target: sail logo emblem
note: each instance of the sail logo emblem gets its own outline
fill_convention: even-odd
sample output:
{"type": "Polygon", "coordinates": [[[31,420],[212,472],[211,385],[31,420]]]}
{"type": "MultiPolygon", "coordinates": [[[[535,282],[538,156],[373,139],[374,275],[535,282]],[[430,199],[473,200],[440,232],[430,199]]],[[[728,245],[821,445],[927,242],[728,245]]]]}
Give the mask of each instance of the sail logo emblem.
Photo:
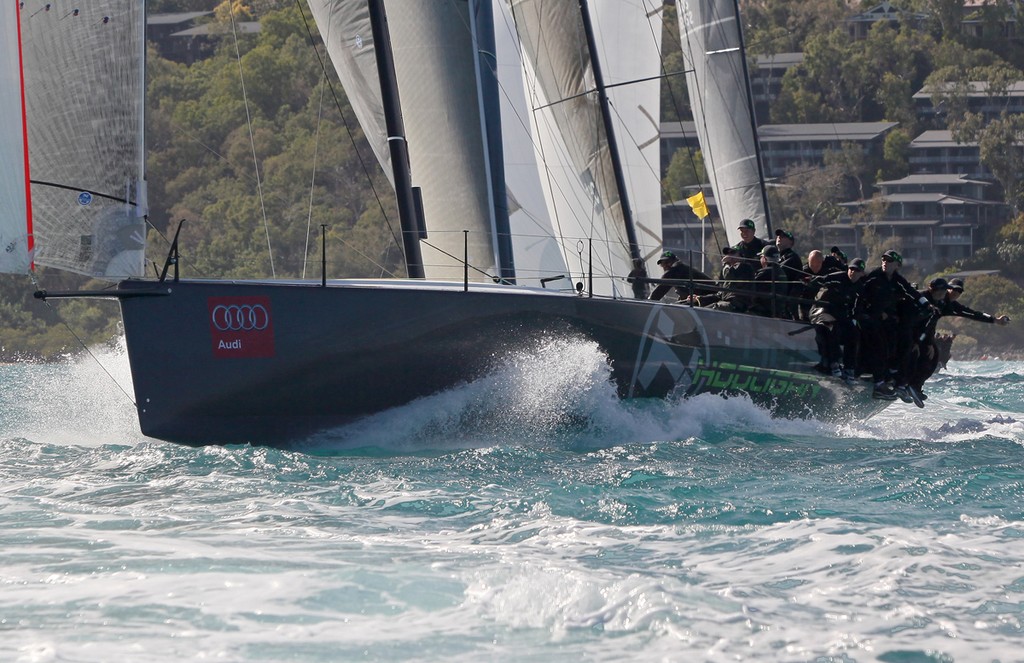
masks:
{"type": "Polygon", "coordinates": [[[268,297],[208,297],[209,321],[213,355],[218,358],[253,358],[272,357],[275,353],[271,305],[268,297]]]}
{"type": "Polygon", "coordinates": [[[92,202],[93,198],[92,194],[83,191],[79,193],[77,200],[80,206],[89,206],[92,202]]]}

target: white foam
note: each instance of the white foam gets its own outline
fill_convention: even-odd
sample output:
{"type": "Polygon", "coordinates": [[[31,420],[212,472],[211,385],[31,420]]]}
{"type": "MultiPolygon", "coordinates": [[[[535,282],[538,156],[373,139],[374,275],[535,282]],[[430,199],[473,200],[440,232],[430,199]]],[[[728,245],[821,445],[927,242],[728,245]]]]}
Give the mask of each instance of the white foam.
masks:
{"type": "Polygon", "coordinates": [[[133,400],[133,390],[129,365],[123,336],[115,344],[92,347],[89,353],[77,355],[52,364],[12,364],[0,367],[3,375],[3,388],[0,392],[0,398],[4,411],[0,421],[0,437],[17,437],[50,443],[95,446],[106,444],[133,444],[146,439],[141,433],[133,400]]]}

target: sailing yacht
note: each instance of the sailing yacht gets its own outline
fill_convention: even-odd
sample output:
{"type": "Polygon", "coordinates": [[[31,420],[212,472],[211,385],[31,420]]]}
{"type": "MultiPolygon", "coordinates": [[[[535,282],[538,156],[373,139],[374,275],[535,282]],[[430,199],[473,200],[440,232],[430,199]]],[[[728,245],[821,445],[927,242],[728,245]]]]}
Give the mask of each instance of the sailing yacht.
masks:
{"type": "MultiPolygon", "coordinates": [[[[657,150],[662,5],[658,0],[469,0],[310,0],[309,8],[364,131],[398,196],[409,279],[205,280],[179,275],[177,236],[159,278],[143,277],[145,219],[143,6],[134,0],[95,0],[67,13],[39,0],[7,3],[0,16],[5,54],[0,82],[13,94],[2,95],[0,271],[24,273],[39,264],[109,279],[117,288],[100,292],[38,293],[41,298],[100,296],[119,301],[141,431],[151,437],[189,444],[245,443],[287,446],[344,424],[486,376],[512,358],[554,339],[595,343],[604,351],[619,392],[625,398],[675,398],[701,393],[742,394],[784,416],[866,417],[884,406],[856,388],[817,373],[814,337],[802,323],[647,300],[644,279],[660,249],[657,150]]],[[[692,106],[704,112],[702,144],[722,213],[755,219],[765,234],[769,228],[755,144],[717,159],[716,144],[735,140],[711,125],[724,121],[740,128],[733,99],[699,92],[692,106]],[[749,212],[729,200],[750,200],[760,191],[763,209],[749,212]]],[[[692,58],[691,95],[709,80],[746,89],[739,77],[728,84],[718,56],[743,59],[738,22],[730,1],[680,1],[681,34],[692,58]]]]}

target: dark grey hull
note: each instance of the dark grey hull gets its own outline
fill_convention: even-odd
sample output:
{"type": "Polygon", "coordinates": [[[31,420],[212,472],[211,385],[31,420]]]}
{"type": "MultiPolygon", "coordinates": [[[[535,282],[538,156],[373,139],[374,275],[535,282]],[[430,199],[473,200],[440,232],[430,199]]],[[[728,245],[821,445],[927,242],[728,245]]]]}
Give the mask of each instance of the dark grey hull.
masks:
{"type": "Polygon", "coordinates": [[[473,286],[465,293],[461,285],[406,282],[332,282],[326,287],[309,283],[181,281],[161,283],[131,280],[118,286],[141,429],[147,436],[190,444],[244,443],[286,445],[369,414],[380,412],[486,375],[513,354],[531,351],[544,341],[560,338],[595,341],[607,356],[619,393],[625,398],[686,396],[701,393],[745,393],[778,415],[834,419],[867,418],[884,407],[863,388],[822,376],[812,368],[818,359],[813,334],[794,322],[643,301],[584,297],[509,286],[473,286]]]}

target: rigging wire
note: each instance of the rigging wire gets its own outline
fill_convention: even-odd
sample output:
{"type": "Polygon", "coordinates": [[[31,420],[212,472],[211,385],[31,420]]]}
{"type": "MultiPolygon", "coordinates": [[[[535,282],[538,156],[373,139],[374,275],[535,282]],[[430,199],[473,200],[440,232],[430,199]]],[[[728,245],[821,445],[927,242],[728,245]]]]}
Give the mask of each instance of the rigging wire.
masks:
{"type": "Polygon", "coordinates": [[[229,7],[229,15],[236,54],[236,59],[238,64],[239,76],[246,115],[246,119],[256,176],[256,180],[267,243],[272,277],[276,277],[270,234],[259,170],[259,165],[257,157],[252,122],[246,90],[234,15],[234,7],[229,7]]]}
{"type": "MultiPolygon", "coordinates": [[[[43,302],[47,307],[74,338],[90,357],[110,379],[125,396],[132,405],[137,407],[137,403],[134,399],[125,389],[93,352],[86,343],[74,330],[63,317],[57,309],[51,305],[49,300],[43,298],[43,302]]],[[[37,290],[41,290],[40,284],[36,276],[35,272],[30,272],[29,276],[31,281],[37,290]]]]}
{"type": "Polygon", "coordinates": [[[314,145],[314,151],[312,163],[312,171],[310,187],[304,252],[303,253],[303,263],[302,278],[306,278],[306,270],[308,262],[310,238],[311,234],[313,209],[316,175],[318,162],[319,144],[323,110],[323,105],[326,88],[326,71],[321,71],[320,94],[318,106],[314,145]]]}

